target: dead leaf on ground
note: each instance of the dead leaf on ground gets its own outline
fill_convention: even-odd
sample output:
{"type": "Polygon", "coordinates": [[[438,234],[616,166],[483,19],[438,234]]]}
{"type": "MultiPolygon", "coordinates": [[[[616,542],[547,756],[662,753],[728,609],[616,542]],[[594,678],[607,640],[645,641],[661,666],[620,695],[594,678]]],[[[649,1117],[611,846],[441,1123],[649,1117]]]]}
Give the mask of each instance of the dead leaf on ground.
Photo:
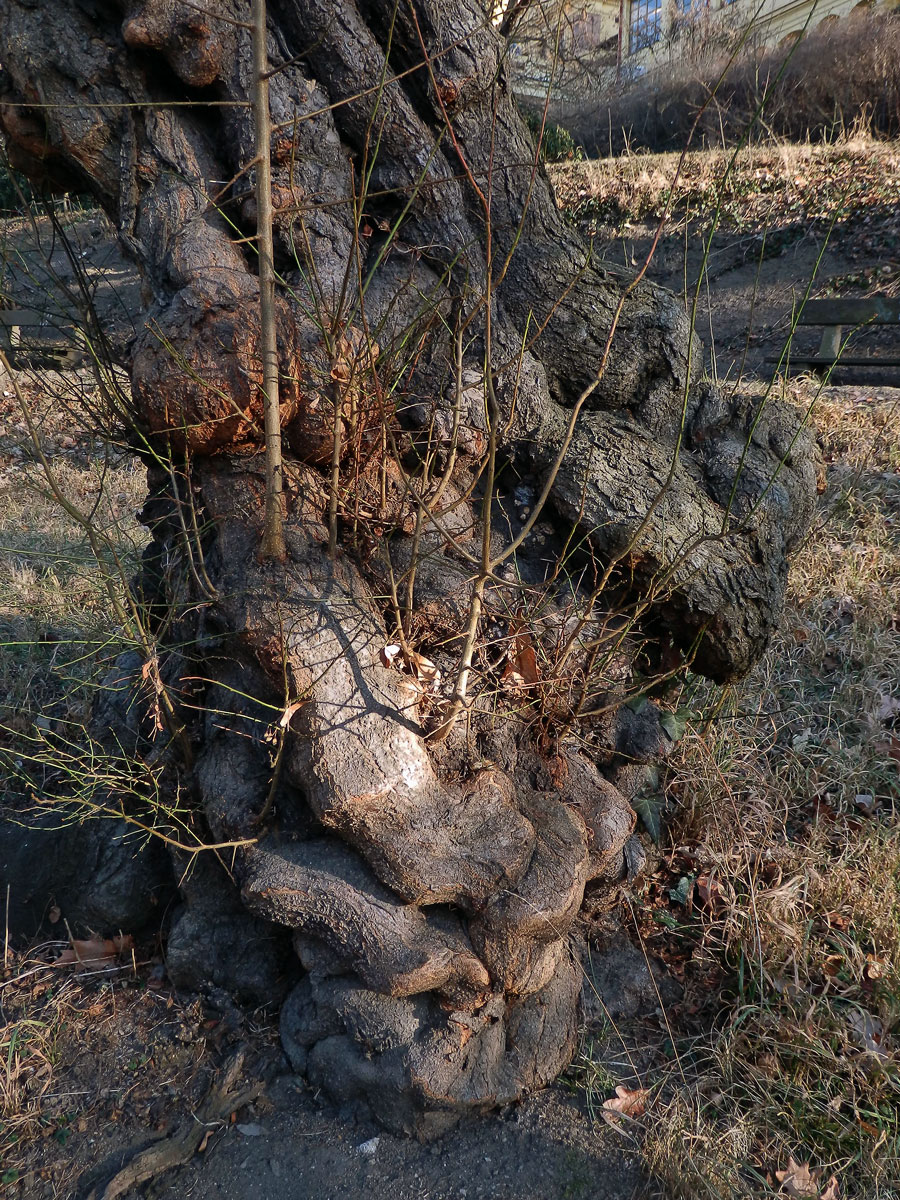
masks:
{"type": "Polygon", "coordinates": [[[798,1198],[819,1197],[818,1180],[821,1174],[821,1169],[817,1168],[810,1170],[809,1163],[798,1163],[789,1155],[787,1169],[780,1171],[775,1171],[775,1178],[781,1185],[781,1190],[788,1196],[798,1198]]]}
{"type": "Polygon", "coordinates": [[[72,939],[70,944],[55,961],[53,965],[67,965],[77,963],[83,965],[97,966],[111,963],[121,954],[131,951],[133,947],[133,939],[131,935],[118,935],[108,939],[93,938],[84,940],[72,939]]]}
{"type": "Polygon", "coordinates": [[[836,911],[829,911],[824,914],[824,919],[830,927],[840,930],[846,930],[849,926],[850,922],[848,917],[836,911]]]}
{"type": "Polygon", "coordinates": [[[883,1026],[880,1019],[861,1009],[854,1009],[849,1014],[847,1020],[857,1042],[866,1052],[871,1054],[881,1061],[888,1061],[891,1057],[885,1050],[882,1043],[883,1033],[883,1026]]]}
{"type": "Polygon", "coordinates": [[[833,954],[827,956],[823,959],[821,968],[823,973],[831,978],[836,977],[845,966],[845,960],[843,954],[833,954]]]}
{"type": "Polygon", "coordinates": [[[606,1123],[616,1129],[622,1129],[622,1117],[634,1118],[640,1116],[645,1112],[649,1090],[640,1088],[632,1090],[619,1084],[616,1088],[616,1096],[603,1101],[601,1115],[606,1123]]]}
{"type": "Polygon", "coordinates": [[[697,878],[695,882],[696,893],[701,902],[710,910],[714,910],[724,904],[724,900],[719,884],[713,877],[701,874],[697,878]]]}
{"type": "Polygon", "coordinates": [[[868,953],[863,973],[866,979],[873,981],[884,977],[888,964],[887,958],[869,954],[868,953]]]}
{"type": "Polygon", "coordinates": [[[699,874],[702,862],[698,847],[688,844],[681,844],[674,849],[671,867],[673,871],[677,870],[675,863],[676,858],[689,873],[699,874]]]}
{"type": "Polygon", "coordinates": [[[430,659],[416,651],[411,650],[408,657],[411,670],[419,682],[436,685],[440,683],[441,677],[441,671],[430,659]]]}
{"type": "Polygon", "coordinates": [[[418,683],[435,687],[440,684],[442,673],[433,661],[415,650],[404,652],[399,644],[390,644],[383,647],[380,651],[380,660],[383,666],[390,668],[395,666],[402,669],[406,669],[418,683]]]}
{"type": "Polygon", "coordinates": [[[512,687],[531,687],[539,681],[540,677],[535,650],[530,635],[523,627],[515,634],[507,662],[500,681],[512,687]]]}

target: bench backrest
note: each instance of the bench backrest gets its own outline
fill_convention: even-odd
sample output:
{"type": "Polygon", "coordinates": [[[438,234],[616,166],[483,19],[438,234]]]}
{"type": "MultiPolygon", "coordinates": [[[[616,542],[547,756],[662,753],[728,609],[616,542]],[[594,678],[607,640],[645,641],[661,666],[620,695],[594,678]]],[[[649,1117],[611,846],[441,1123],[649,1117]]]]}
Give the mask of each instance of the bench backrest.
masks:
{"type": "Polygon", "coordinates": [[[53,326],[54,322],[50,314],[36,310],[23,308],[0,308],[0,325],[7,327],[32,327],[45,325],[53,326]]]}
{"type": "Polygon", "coordinates": [[[806,303],[800,315],[798,325],[818,325],[853,326],[867,324],[900,324],[900,298],[892,298],[884,296],[875,296],[866,298],[823,300],[811,300],[806,303]]]}

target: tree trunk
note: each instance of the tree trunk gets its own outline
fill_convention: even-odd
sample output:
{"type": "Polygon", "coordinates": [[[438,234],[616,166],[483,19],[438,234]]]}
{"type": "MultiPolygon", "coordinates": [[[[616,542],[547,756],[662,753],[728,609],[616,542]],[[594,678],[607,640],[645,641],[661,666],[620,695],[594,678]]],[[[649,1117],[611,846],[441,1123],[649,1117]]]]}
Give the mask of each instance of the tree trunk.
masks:
{"type": "Polygon", "coordinates": [[[232,968],[238,975],[248,929],[289,928],[304,974],[283,1007],[284,1042],[296,1066],[338,1099],[366,1099],[389,1126],[427,1132],[461,1112],[503,1103],[552,1080],[573,1053],[581,975],[574,931],[586,888],[609,891],[622,876],[635,823],[629,800],[666,744],[655,705],[622,705],[640,689],[633,672],[664,677],[687,665],[722,682],[743,675],[759,657],[781,610],[788,555],[810,523],[815,482],[812,444],[794,414],[772,398],[757,411],[724,396],[702,377],[702,352],[675,297],[594,261],[590,247],[562,218],[507,84],[502,42],[477,0],[273,0],[268,17],[280,409],[284,440],[285,560],[259,561],[265,475],[252,98],[255,77],[248,1],[0,0],[0,58],[6,66],[2,114],[12,162],[34,177],[95,194],[143,271],[150,305],[130,353],[135,445],[148,460],[150,545],[139,592],[152,598],[164,677],[179,695],[195,761],[189,776],[173,741],[170,772],[194,797],[213,841],[256,839],[235,851],[232,883],[210,866],[186,887],[187,907],[170,934],[170,962],[188,963],[187,930],[233,913],[232,968]]]}

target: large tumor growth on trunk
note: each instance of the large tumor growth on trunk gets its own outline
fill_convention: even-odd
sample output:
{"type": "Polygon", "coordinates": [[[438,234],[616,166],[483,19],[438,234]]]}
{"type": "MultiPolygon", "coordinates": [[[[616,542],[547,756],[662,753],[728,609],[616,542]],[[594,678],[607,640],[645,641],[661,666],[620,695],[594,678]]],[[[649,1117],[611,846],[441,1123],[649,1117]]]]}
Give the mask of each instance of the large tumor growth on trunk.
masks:
{"type": "Polygon", "coordinates": [[[149,462],[148,548],[135,592],[154,640],[159,684],[171,699],[167,778],[192,798],[210,841],[238,843],[224,871],[210,859],[183,878],[184,904],[169,936],[170,972],[185,979],[233,982],[246,963],[246,989],[270,1001],[294,977],[281,1020],[291,1062],[338,1099],[366,1099],[388,1125],[425,1132],[461,1112],[503,1103],[551,1080],[573,1053],[581,975],[575,926],[586,892],[611,891],[634,859],[632,797],[666,744],[655,704],[624,703],[685,666],[725,682],[756,661],[780,612],[788,555],[809,523],[814,486],[811,444],[793,416],[773,399],[753,411],[702,379],[702,354],[680,301],[608,267],[560,215],[505,78],[502,42],[479,0],[277,0],[268,17],[280,393],[285,452],[285,562],[258,561],[264,480],[249,2],[0,0],[4,122],[11,161],[33,176],[94,193],[142,270],[148,307],[130,353],[134,444],[149,462]],[[298,968],[284,967],[281,929],[290,931],[298,968]],[[270,971],[260,968],[260,946],[272,944],[270,971]]]}

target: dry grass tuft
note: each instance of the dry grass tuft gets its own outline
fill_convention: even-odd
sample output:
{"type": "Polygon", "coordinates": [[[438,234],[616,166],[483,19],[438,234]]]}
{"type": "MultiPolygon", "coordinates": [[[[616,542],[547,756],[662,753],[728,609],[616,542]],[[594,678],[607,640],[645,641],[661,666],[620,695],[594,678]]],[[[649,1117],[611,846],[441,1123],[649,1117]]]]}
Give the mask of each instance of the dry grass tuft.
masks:
{"type": "Polygon", "coordinates": [[[40,1020],[22,1018],[4,1025],[0,1033],[0,1159],[3,1163],[3,1172],[0,1176],[0,1184],[15,1182],[19,1175],[18,1149],[29,1140],[41,1134],[44,1111],[44,1099],[52,1084],[53,1076],[55,1024],[40,1020]]]}

